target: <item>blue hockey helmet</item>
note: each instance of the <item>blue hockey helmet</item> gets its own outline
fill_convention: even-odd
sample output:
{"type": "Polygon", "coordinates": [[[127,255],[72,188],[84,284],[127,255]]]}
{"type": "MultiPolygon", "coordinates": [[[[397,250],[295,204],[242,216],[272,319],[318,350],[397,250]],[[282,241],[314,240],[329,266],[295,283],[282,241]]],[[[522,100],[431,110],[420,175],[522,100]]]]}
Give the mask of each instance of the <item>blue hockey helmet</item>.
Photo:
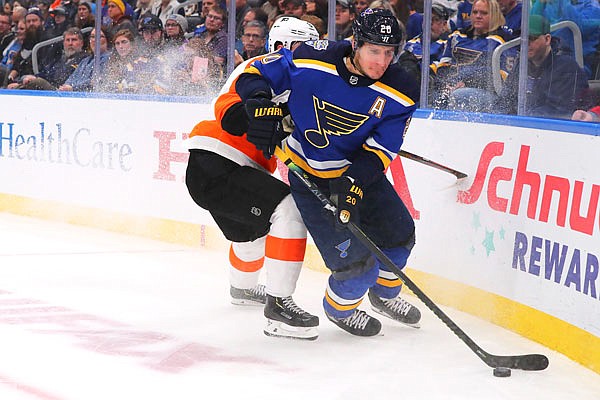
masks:
{"type": "Polygon", "coordinates": [[[367,8],[353,21],[353,36],[358,48],[365,42],[378,45],[400,47],[402,40],[402,32],[398,21],[391,11],[383,9],[373,9],[367,8]]]}

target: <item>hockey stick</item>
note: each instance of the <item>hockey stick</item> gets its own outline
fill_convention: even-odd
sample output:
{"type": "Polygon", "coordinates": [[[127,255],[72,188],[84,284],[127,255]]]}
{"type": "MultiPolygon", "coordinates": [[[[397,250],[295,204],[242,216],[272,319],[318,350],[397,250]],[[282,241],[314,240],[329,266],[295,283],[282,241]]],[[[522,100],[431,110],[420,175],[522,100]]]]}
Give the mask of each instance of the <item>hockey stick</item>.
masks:
{"type": "MultiPolygon", "coordinates": [[[[402,281],[435,315],[483,361],[490,367],[495,368],[500,367],[525,370],[542,370],[548,367],[549,361],[546,356],[539,354],[532,354],[511,356],[495,355],[489,353],[484,350],[476,343],[419,288],[358,226],[350,221],[348,228],[358,240],[362,243],[402,281]]],[[[337,208],[310,179],[307,173],[291,161],[284,152],[278,147],[275,152],[276,157],[280,159],[306,186],[317,198],[322,204],[324,208],[335,214],[337,208]]]]}
{"type": "Polygon", "coordinates": [[[453,175],[458,179],[462,179],[467,177],[468,175],[462,172],[458,171],[446,166],[440,164],[418,155],[409,152],[404,150],[399,150],[398,155],[415,161],[432,167],[442,171],[447,172],[453,175]]]}

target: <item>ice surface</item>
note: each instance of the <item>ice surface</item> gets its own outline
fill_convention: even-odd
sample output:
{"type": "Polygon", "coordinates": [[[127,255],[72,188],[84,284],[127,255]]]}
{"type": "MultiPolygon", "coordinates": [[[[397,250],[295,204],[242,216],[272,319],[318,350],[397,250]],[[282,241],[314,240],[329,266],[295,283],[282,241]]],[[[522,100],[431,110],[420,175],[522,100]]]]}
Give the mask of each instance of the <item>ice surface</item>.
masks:
{"type": "Polygon", "coordinates": [[[565,357],[504,329],[452,309],[444,309],[481,347],[493,354],[545,353],[550,359],[550,369],[540,372],[513,371],[511,378],[499,378],[414,297],[409,299],[421,308],[424,317],[418,330],[383,320],[385,335],[372,338],[352,337],[327,321],[320,306],[327,275],[308,270],[302,272],[295,297],[298,304],[321,317],[320,336],[314,343],[265,337],[262,331],[265,321],[260,307],[233,306],[228,299],[227,254],[69,225],[0,213],[0,400],[40,399],[45,400],[143,400],[232,399],[373,399],[491,399],[598,400],[600,391],[600,376],[565,357]]]}

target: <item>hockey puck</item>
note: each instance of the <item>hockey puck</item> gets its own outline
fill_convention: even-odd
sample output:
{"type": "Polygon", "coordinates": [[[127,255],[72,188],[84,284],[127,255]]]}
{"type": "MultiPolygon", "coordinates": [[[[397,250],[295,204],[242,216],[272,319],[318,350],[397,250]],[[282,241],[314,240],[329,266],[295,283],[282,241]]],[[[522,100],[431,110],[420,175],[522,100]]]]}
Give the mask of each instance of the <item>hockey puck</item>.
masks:
{"type": "Polygon", "coordinates": [[[502,367],[498,367],[493,369],[493,375],[496,377],[510,377],[511,375],[511,370],[510,368],[502,367]]]}

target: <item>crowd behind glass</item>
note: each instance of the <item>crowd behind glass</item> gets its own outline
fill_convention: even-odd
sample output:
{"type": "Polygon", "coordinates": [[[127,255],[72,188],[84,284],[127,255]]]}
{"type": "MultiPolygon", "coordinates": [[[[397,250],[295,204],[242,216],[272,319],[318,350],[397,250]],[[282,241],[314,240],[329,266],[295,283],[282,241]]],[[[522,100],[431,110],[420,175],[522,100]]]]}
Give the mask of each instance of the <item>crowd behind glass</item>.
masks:
{"type": "Polygon", "coordinates": [[[404,30],[405,42],[398,53],[398,62],[420,82],[423,74],[427,74],[427,99],[422,99],[420,107],[569,119],[600,122],[600,0],[535,0],[525,8],[516,0],[434,0],[431,8],[426,11],[422,0],[336,0],[335,34],[328,35],[328,0],[235,0],[235,11],[228,13],[225,3],[218,0],[191,1],[165,0],[106,0],[98,12],[95,3],[78,0],[4,0],[0,18],[0,82],[3,89],[75,91],[212,97],[217,93],[233,67],[252,57],[266,53],[269,28],[280,15],[290,15],[312,22],[323,39],[352,40],[352,19],[366,8],[388,8],[395,14],[404,30]],[[522,15],[527,15],[527,58],[520,56],[520,45],[511,41],[521,36],[522,15]],[[517,109],[517,97],[520,90],[525,101],[523,109],[517,109]],[[228,51],[229,36],[235,35],[235,51],[228,51]],[[428,50],[428,68],[422,68],[423,50],[428,50]],[[527,68],[520,68],[520,60],[527,59],[527,68]],[[519,74],[524,72],[528,78],[519,80],[519,74]],[[228,18],[235,18],[235,24],[228,24],[228,18]],[[228,32],[228,26],[235,26],[235,32],[228,32]],[[100,15],[101,23],[96,25],[96,15],[100,15]]]}

